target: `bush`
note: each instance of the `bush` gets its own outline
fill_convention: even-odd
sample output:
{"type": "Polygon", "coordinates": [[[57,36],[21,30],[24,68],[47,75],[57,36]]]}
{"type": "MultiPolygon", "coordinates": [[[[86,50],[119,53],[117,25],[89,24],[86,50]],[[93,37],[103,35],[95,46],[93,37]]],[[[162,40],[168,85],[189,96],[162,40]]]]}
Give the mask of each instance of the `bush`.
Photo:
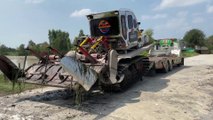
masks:
{"type": "Polygon", "coordinates": [[[194,51],[189,52],[187,51],[183,51],[182,54],[183,57],[192,57],[198,55],[200,54],[194,51]]]}

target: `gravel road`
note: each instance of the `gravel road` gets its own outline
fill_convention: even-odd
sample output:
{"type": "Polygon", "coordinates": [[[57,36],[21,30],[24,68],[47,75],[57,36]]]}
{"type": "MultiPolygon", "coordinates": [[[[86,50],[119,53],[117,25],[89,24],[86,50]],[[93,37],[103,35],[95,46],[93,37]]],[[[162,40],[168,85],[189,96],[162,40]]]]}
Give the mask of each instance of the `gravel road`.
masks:
{"type": "Polygon", "coordinates": [[[91,120],[95,119],[112,120],[213,120],[213,55],[200,55],[185,59],[185,66],[179,67],[175,67],[173,71],[165,74],[162,73],[158,74],[154,77],[145,77],[144,81],[140,81],[132,86],[130,89],[122,93],[93,93],[87,96],[81,106],[75,105],[74,103],[74,99],[71,93],[63,89],[49,87],[27,91],[18,94],[0,97],[0,120],[38,120],[71,120],[69,119],[78,120],[91,120]]]}

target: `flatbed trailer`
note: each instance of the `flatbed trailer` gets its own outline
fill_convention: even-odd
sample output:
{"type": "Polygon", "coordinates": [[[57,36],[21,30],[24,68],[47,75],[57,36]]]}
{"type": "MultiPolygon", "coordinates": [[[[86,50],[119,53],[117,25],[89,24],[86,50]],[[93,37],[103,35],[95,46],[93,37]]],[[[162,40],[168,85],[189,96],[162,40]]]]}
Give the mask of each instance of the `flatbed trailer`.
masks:
{"type": "Polygon", "coordinates": [[[150,66],[148,67],[150,68],[148,73],[152,75],[157,71],[163,72],[166,73],[174,69],[173,68],[173,67],[178,66],[184,65],[184,59],[181,55],[181,50],[179,49],[179,45],[177,40],[173,39],[160,39],[162,40],[158,40],[151,50],[150,49],[148,58],[150,66]],[[159,44],[160,43],[162,44],[159,44]]]}
{"type": "Polygon", "coordinates": [[[155,69],[157,71],[161,71],[166,73],[174,69],[173,68],[173,67],[178,66],[184,65],[184,58],[182,57],[168,56],[160,57],[152,56],[154,57],[149,57],[149,61],[152,63],[153,63],[152,69],[155,69]]]}

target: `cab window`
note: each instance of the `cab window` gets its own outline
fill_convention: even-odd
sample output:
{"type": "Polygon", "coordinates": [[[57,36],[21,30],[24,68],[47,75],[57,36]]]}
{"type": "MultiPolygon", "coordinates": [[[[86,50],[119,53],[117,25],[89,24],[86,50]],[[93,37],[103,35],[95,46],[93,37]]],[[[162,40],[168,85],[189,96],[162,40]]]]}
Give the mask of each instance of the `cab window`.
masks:
{"type": "Polygon", "coordinates": [[[132,29],[133,27],[133,19],[131,15],[128,15],[128,25],[129,29],[132,29]]]}
{"type": "Polygon", "coordinates": [[[134,21],[134,28],[137,28],[137,23],[135,18],[134,21]]]}
{"type": "Polygon", "coordinates": [[[124,38],[126,39],[127,37],[127,31],[126,24],[126,20],[124,15],[122,15],[121,18],[122,32],[124,38]]]}
{"type": "Polygon", "coordinates": [[[120,31],[119,30],[119,20],[117,16],[112,16],[114,17],[107,17],[98,19],[94,19],[90,21],[90,25],[91,33],[92,36],[102,36],[115,35],[119,35],[120,31]]]}

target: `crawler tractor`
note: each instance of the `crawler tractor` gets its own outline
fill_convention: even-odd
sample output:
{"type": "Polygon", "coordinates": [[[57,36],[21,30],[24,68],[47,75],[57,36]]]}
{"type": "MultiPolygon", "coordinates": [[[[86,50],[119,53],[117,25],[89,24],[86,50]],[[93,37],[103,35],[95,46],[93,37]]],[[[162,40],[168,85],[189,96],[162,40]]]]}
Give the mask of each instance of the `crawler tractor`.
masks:
{"type": "MultiPolygon", "coordinates": [[[[36,56],[39,58],[39,62],[32,65],[25,69],[25,67],[19,68],[6,57],[4,56],[0,56],[0,68],[3,73],[12,81],[23,81],[29,83],[40,84],[58,87],[72,88],[72,89],[76,90],[80,87],[87,91],[95,89],[110,90],[108,89],[120,90],[124,90],[134,83],[139,80],[149,71],[150,67],[149,59],[142,56],[141,57],[141,53],[152,48],[153,44],[149,44],[148,36],[142,34],[142,30],[139,29],[139,24],[134,13],[129,10],[116,10],[114,11],[104,12],[100,13],[87,15],[89,22],[91,35],[89,36],[79,38],[76,44],[76,51],[71,51],[64,55],[55,49],[51,47],[49,47],[53,54],[54,55],[41,56],[37,53],[29,48],[27,50],[32,52],[36,56]]],[[[27,56],[26,56],[24,61],[26,62],[27,56]]]]}

